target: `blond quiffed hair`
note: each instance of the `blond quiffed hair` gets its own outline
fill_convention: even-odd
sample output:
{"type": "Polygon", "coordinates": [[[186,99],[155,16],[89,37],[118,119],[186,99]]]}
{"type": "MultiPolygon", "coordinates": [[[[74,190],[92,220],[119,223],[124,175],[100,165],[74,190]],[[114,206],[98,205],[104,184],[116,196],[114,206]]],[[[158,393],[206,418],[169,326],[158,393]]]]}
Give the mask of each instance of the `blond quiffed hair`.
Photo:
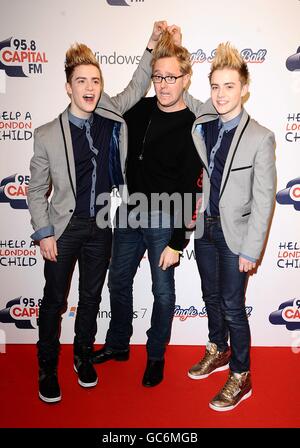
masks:
{"type": "Polygon", "coordinates": [[[240,76],[240,80],[243,85],[248,84],[250,80],[250,77],[247,65],[243,58],[240,55],[237,49],[232,46],[230,42],[220,43],[216,50],[215,56],[211,65],[211,69],[209,75],[209,80],[211,84],[212,75],[214,71],[219,70],[226,68],[237,70],[240,76]]]}
{"type": "Polygon", "coordinates": [[[165,30],[162,34],[160,39],[158,43],[153,51],[152,67],[153,68],[156,61],[162,58],[172,57],[176,57],[178,61],[180,66],[180,70],[182,74],[187,74],[192,75],[192,66],[190,57],[190,53],[188,51],[185,47],[176,45],[173,40],[173,37],[169,31],[165,30]]]}
{"type": "Polygon", "coordinates": [[[67,82],[70,82],[75,68],[80,65],[92,65],[98,68],[100,73],[100,78],[101,86],[103,86],[103,79],[102,74],[99,63],[91,49],[84,44],[75,42],[66,52],[65,66],[65,70],[67,82]]]}

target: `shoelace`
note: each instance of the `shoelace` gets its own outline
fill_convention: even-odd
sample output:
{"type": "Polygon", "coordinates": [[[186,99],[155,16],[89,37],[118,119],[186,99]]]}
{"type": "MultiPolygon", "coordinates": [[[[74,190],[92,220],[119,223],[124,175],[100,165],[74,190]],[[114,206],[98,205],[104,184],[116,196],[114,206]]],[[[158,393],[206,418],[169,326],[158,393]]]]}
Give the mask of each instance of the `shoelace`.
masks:
{"type": "Polygon", "coordinates": [[[207,349],[205,356],[201,362],[200,361],[200,366],[207,367],[210,365],[210,364],[214,359],[216,355],[216,353],[210,353],[207,349]]]}
{"type": "Polygon", "coordinates": [[[237,388],[240,388],[240,379],[236,378],[232,375],[228,378],[228,379],[222,390],[220,394],[223,395],[228,398],[232,398],[233,397],[235,393],[237,388]]]}

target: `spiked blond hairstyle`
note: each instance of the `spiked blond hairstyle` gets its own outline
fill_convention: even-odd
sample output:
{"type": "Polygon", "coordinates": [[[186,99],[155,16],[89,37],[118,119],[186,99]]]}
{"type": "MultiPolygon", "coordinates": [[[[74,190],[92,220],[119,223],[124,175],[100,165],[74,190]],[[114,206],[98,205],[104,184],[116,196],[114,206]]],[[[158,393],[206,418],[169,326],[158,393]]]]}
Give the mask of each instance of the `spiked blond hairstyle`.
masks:
{"type": "Polygon", "coordinates": [[[98,68],[100,73],[100,80],[102,88],[103,86],[103,78],[99,63],[96,58],[91,49],[84,44],[80,43],[75,43],[66,51],[65,70],[67,82],[70,82],[74,71],[77,66],[82,65],[92,65],[98,68]]]}
{"type": "Polygon", "coordinates": [[[162,58],[172,57],[176,57],[178,61],[180,66],[180,70],[182,74],[187,74],[192,75],[192,68],[189,51],[184,47],[176,45],[173,41],[173,37],[169,31],[165,30],[162,35],[158,43],[153,51],[152,68],[153,68],[156,61],[162,58]]]}
{"type": "Polygon", "coordinates": [[[216,50],[215,56],[211,65],[211,69],[209,75],[209,80],[211,84],[212,73],[216,70],[221,70],[225,68],[233,69],[238,71],[242,85],[249,84],[250,78],[248,68],[246,63],[240,55],[237,49],[232,46],[230,42],[220,43],[216,50]]]}

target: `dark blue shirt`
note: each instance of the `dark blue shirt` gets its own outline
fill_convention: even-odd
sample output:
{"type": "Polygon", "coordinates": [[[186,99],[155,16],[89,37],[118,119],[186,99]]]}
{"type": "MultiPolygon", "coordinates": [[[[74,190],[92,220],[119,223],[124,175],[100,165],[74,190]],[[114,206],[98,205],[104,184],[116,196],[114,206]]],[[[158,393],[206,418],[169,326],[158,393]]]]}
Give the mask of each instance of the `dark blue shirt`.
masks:
{"type": "Polygon", "coordinates": [[[232,141],[234,135],[242,114],[242,113],[233,119],[224,123],[219,119],[202,124],[202,131],[207,150],[208,164],[211,186],[209,204],[206,213],[211,216],[219,216],[219,198],[223,173],[228,154],[232,141]]]}
{"type": "Polygon", "coordinates": [[[74,215],[80,217],[95,217],[98,211],[101,206],[96,206],[96,198],[101,193],[110,192],[111,188],[111,184],[109,174],[109,150],[112,133],[115,122],[109,119],[102,117],[97,114],[93,113],[88,120],[83,119],[76,117],[69,112],[69,118],[73,148],[74,154],[76,177],[76,205],[74,215]]]}

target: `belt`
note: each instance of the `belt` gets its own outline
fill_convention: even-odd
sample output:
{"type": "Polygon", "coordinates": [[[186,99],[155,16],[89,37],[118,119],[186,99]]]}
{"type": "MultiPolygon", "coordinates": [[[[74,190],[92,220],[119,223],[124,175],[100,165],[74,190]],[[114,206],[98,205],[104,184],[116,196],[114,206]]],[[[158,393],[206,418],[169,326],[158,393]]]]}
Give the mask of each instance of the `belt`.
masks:
{"type": "Polygon", "coordinates": [[[205,216],[205,220],[208,221],[216,221],[220,220],[220,216],[205,216]]]}
{"type": "Polygon", "coordinates": [[[79,221],[91,222],[95,222],[96,221],[96,217],[82,217],[74,215],[73,215],[71,219],[71,220],[73,219],[79,221]]]}

